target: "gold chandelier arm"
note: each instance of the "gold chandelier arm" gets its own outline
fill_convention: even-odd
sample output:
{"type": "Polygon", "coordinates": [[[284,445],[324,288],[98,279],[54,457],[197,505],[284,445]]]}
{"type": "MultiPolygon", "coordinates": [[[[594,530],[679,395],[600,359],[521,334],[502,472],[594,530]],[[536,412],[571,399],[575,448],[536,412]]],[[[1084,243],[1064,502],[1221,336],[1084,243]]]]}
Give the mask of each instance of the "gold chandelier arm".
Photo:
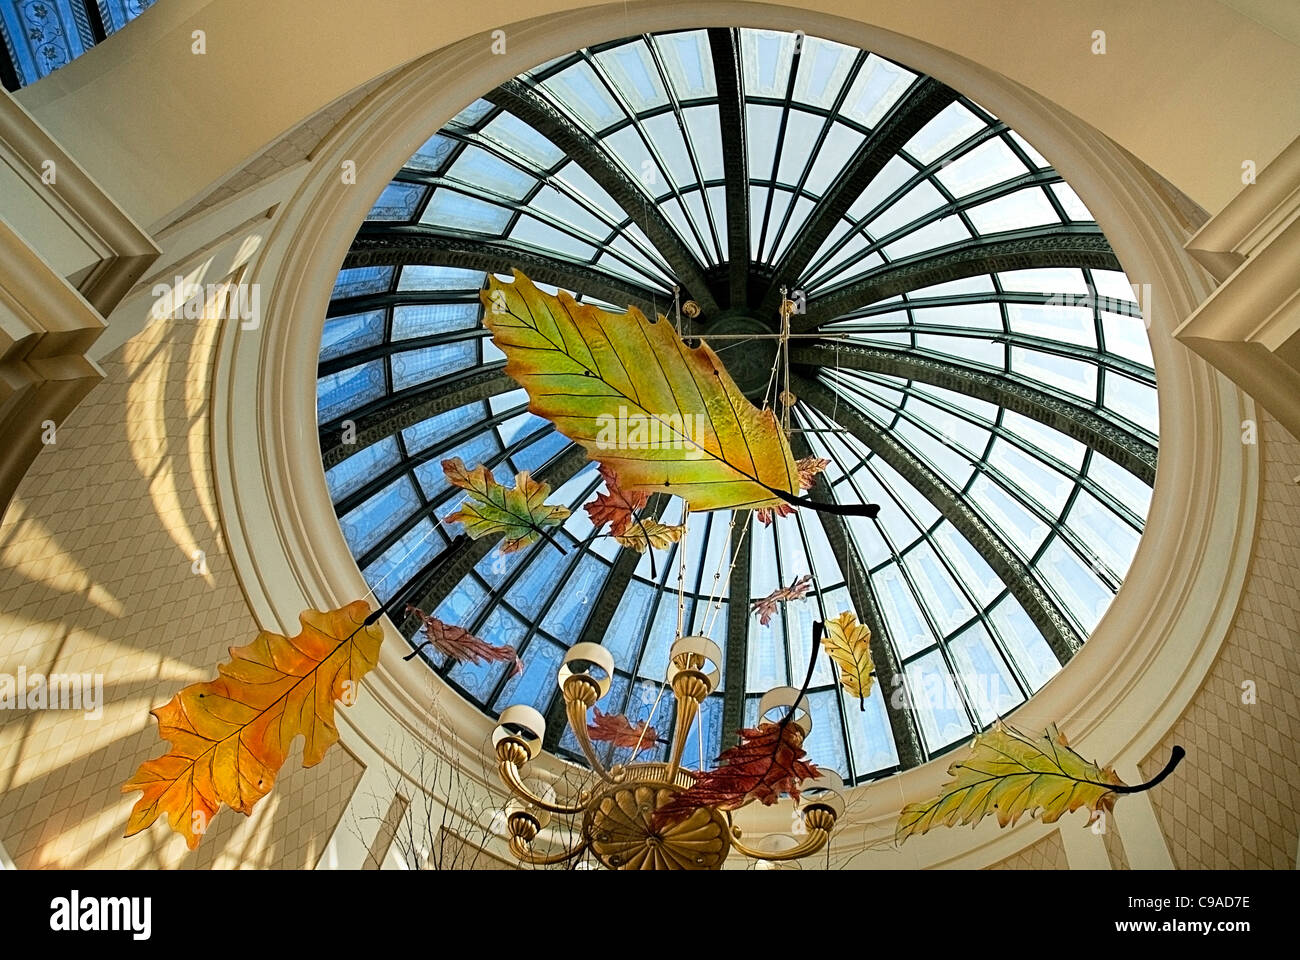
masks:
{"type": "Polygon", "coordinates": [[[538,854],[531,850],[529,843],[519,836],[513,836],[510,841],[509,848],[512,854],[520,860],[532,865],[552,865],[568,861],[580,855],[586,850],[588,845],[585,839],[580,840],[575,848],[558,854],[538,854]]]}
{"type": "Polygon", "coordinates": [[[732,838],[731,847],[750,859],[774,861],[786,861],[804,858],[817,852],[824,847],[830,836],[830,830],[810,828],[808,836],[797,846],[783,851],[760,851],[747,847],[737,838],[732,838]]]}
{"type": "Polygon", "coordinates": [[[733,831],[732,848],[744,855],[753,859],[773,861],[786,861],[804,858],[821,850],[828,841],[837,819],[837,814],[831,807],[821,804],[814,804],[804,808],[804,822],[808,829],[808,836],[795,847],[782,851],[759,851],[748,847],[739,840],[739,830],[733,831]]]}
{"type": "Polygon", "coordinates": [[[526,749],[518,742],[507,739],[498,744],[497,750],[499,774],[502,780],[517,797],[536,807],[550,812],[571,815],[584,812],[585,808],[581,804],[570,806],[546,800],[533,794],[523,782],[520,767],[527,757],[526,749]]]}
{"type": "Polygon", "coordinates": [[[585,688],[576,685],[572,696],[567,685],[564,694],[567,721],[577,740],[583,754],[592,769],[603,780],[609,783],[615,782],[599,758],[587,732],[587,712],[591,704],[585,702],[582,693],[585,688]]]}
{"type": "Polygon", "coordinates": [[[674,684],[674,694],[676,701],[676,715],[673,738],[667,771],[664,779],[670,782],[674,782],[681,760],[686,740],[699,709],[699,703],[691,696],[685,695],[677,689],[678,684],[674,684]]]}

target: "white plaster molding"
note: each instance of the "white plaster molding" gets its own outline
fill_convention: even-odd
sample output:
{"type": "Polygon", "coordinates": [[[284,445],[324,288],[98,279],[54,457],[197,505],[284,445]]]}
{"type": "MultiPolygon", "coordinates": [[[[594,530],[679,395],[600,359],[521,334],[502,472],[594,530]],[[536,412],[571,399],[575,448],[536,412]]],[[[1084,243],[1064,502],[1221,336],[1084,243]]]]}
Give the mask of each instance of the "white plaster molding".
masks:
{"type": "Polygon", "coordinates": [[[1300,141],[1298,137],[1280,156],[1259,173],[1255,183],[1244,187],[1237,197],[1198,231],[1186,248],[1222,282],[1176,331],[1177,338],[1217,366],[1268,409],[1293,434],[1300,435],[1300,141]]]}
{"type": "Polygon", "coordinates": [[[77,289],[105,316],[160,252],[146,233],[9,93],[0,89],[0,168],[6,179],[5,213],[18,233],[41,249],[42,254],[64,277],[74,279],[77,289]]]}

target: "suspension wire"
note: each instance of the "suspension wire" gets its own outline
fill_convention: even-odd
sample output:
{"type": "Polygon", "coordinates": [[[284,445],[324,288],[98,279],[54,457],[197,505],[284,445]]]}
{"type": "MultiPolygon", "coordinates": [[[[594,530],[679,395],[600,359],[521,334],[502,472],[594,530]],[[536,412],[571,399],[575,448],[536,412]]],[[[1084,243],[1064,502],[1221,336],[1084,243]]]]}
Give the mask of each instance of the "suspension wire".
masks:
{"type": "Polygon", "coordinates": [[[684,587],[686,546],[689,534],[689,524],[690,506],[689,502],[685,502],[682,523],[683,531],[678,546],[678,581],[677,596],[678,602],[677,631],[677,638],[683,637],[685,609],[684,587]]]}

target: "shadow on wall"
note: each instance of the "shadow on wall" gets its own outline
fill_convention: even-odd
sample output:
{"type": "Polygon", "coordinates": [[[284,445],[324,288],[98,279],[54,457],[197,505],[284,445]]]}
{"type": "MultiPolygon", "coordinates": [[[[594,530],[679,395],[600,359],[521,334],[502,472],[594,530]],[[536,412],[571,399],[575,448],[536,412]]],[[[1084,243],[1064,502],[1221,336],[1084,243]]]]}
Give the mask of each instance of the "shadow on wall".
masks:
{"type": "Polygon", "coordinates": [[[250,642],[257,629],[233,573],[220,530],[210,466],[210,377],[221,320],[167,318],[152,322],[103,362],[107,377],[67,419],[23,480],[0,529],[0,698],[22,678],[78,675],[89,698],[79,709],[31,709],[29,705],[0,706],[0,840],[18,867],[314,867],[360,778],[363,767],[339,746],[317,767],[302,771],[296,746],[275,789],[247,819],[224,809],[196,853],[160,822],[132,839],[121,838],[127,816],[139,793],[123,795],[119,788],[141,762],[164,751],[150,709],[168,701],[183,684],[213,677],[229,646],[250,642]]]}

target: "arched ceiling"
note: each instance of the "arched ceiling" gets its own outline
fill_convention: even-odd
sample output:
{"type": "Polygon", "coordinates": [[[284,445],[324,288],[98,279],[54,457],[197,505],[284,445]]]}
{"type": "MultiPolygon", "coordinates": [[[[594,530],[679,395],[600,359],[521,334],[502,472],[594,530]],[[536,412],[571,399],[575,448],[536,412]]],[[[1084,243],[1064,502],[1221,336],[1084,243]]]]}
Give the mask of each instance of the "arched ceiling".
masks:
{"type": "MultiPolygon", "coordinates": [[[[435,134],[394,177],[358,234],[334,288],[320,353],[318,413],[324,467],[341,526],[361,570],[381,600],[400,596],[493,642],[516,645],[526,670],[428,661],[458,691],[493,716],[510,703],[530,702],[551,717],[551,747],[573,757],[576,746],[562,731],[554,673],[567,646],[584,639],[610,646],[619,670],[605,710],[672,729],[659,685],[680,614],[688,631],[708,633],[725,650],[726,672],[685,755],[707,765],[770,686],[801,681],[813,620],[852,607],[873,630],[880,693],[862,710],[841,695],[825,662],[813,678],[811,758],[859,782],[917,764],[956,745],[1033,695],[1083,643],[1122,582],[1146,519],[1158,436],[1154,374],[1138,299],[1087,208],[1028,142],[962,94],[871,53],[812,37],[752,30],[710,29],[631,37],[555,59],[486,94],[435,134]],[[595,534],[582,505],[601,485],[593,463],[527,406],[482,326],[478,290],[511,267],[590,302],[668,312],[675,284],[702,308],[690,334],[774,324],[783,286],[805,303],[791,357],[796,452],[831,460],[814,496],[882,505],[878,520],[801,512],[767,526],[725,512],[692,515],[685,550],[685,608],[678,610],[675,550],[650,560],[595,534]],[[440,522],[457,502],[438,465],[451,456],[489,464],[501,481],[533,469],[574,512],[562,530],[566,555],[544,543],[505,557],[440,522]],[[819,595],[787,606],[765,627],[749,611],[749,602],[809,572],[819,595]]],[[[728,341],[719,354],[739,380],[770,362],[755,343],[728,341]]],[[[681,501],[652,503],[668,521],[680,519],[681,501]]]]}

